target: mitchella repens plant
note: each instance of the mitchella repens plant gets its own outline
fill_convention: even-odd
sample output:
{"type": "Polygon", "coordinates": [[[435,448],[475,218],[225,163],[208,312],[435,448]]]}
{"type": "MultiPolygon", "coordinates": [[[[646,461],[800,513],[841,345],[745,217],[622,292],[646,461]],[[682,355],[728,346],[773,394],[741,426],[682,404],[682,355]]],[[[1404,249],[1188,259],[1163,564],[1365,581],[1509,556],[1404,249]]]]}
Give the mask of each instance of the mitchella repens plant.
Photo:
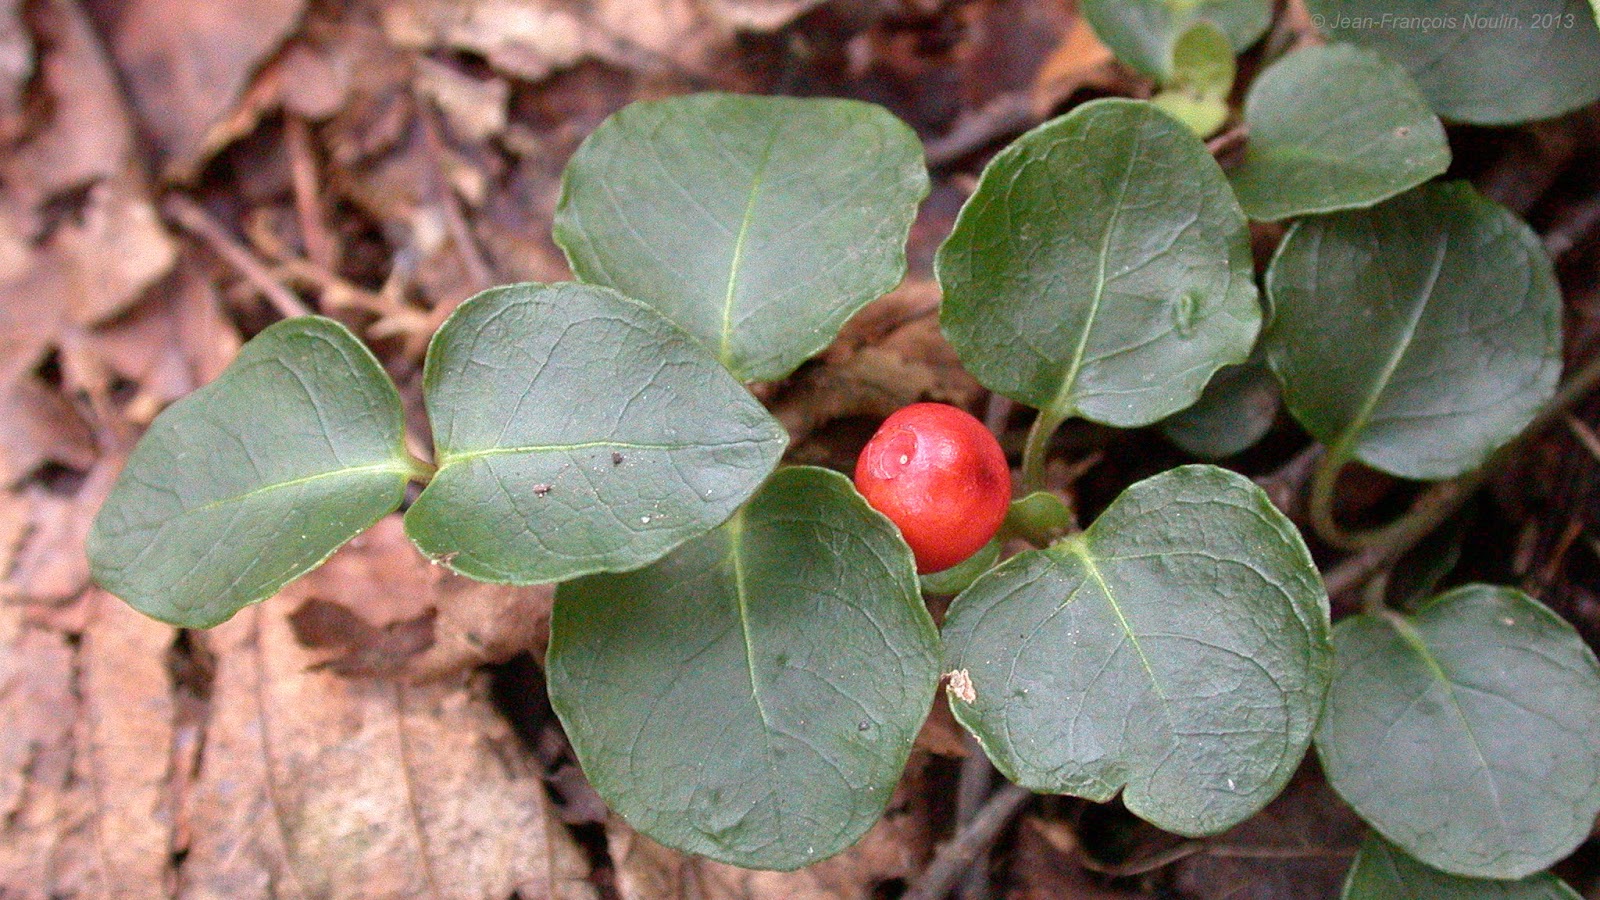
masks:
{"type": "MultiPolygon", "coordinates": [[[[1201,139],[1232,118],[1233,54],[1261,37],[1267,3],[1173,4],[1085,2],[1104,41],[1162,87],[1154,102],[1107,98],[1083,104],[1021,136],[990,162],[937,257],[942,329],[968,370],[987,388],[1037,412],[1020,457],[1018,501],[1003,533],[1036,546],[1001,560],[994,542],[973,561],[939,630],[924,604],[912,552],[896,527],[836,471],[780,464],[788,437],[743,384],[784,378],[830,343],[844,321],[904,277],[906,234],[929,183],[917,136],[884,109],[854,101],[701,94],[628,106],[600,125],[569,163],[554,229],[578,282],[500,286],[464,302],[431,340],[423,388],[435,445],[428,463],[406,452],[400,395],[371,353],[344,326],[320,316],[283,321],[256,335],[221,378],[168,408],[151,426],[93,525],[88,551],[99,583],[148,615],[182,627],[207,628],[268,597],[403,502],[410,481],[426,485],[404,514],[407,534],[425,556],[471,578],[515,584],[559,582],[546,669],[552,702],[592,785],[633,826],[666,845],[743,866],[793,870],[845,849],[881,816],[945,672],[951,709],[1005,776],[1034,791],[1110,800],[1178,835],[1214,835],[1254,815],[1279,793],[1314,742],[1331,785],[1376,829],[1351,869],[1347,898],[1396,897],[1401,870],[1446,892],[1539,873],[1584,840],[1600,807],[1600,665],[1570,626],[1516,589],[1466,585],[1401,611],[1370,591],[1368,608],[1332,627],[1324,583],[1297,529],[1249,479],[1214,465],[1184,465],[1132,485],[1084,530],[1045,485],[1052,436],[1071,418],[1124,428],[1158,425],[1197,455],[1236,453],[1270,425],[1239,411],[1266,388],[1324,448],[1310,491],[1310,517],[1327,543],[1359,551],[1417,538],[1419,512],[1372,532],[1349,530],[1337,516],[1339,472],[1355,462],[1399,478],[1465,486],[1551,402],[1560,368],[1560,300],[1550,263],[1529,227],[1464,183],[1435,181],[1451,159],[1437,112],[1466,121],[1523,121],[1600,96],[1600,63],[1529,90],[1481,62],[1520,37],[1475,32],[1450,54],[1458,75],[1415,82],[1424,36],[1334,32],[1355,42],[1297,49],[1266,65],[1244,95],[1244,154],[1224,172],[1201,139]],[[1290,222],[1257,291],[1249,219],[1290,222]]],[[[1563,58],[1600,59],[1600,36],[1589,21],[1561,37],[1563,58]]],[[[1318,17],[1372,4],[1311,0],[1318,17]]],[[[1500,883],[1556,890],[1552,876],[1500,883]]]]}

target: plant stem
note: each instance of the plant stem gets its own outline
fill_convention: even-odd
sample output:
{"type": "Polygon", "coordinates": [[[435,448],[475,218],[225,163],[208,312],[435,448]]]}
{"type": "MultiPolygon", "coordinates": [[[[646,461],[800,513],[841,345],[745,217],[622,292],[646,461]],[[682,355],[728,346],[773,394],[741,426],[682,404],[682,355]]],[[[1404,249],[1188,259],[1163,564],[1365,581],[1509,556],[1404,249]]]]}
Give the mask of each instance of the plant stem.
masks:
{"type": "Polygon", "coordinates": [[[1495,469],[1505,464],[1542,431],[1564,418],[1570,408],[1578,404],[1600,385],[1600,352],[1596,353],[1568,380],[1514,441],[1499,450],[1481,467],[1449,481],[1437,483],[1424,492],[1404,515],[1386,526],[1366,532],[1345,532],[1332,518],[1332,487],[1345,461],[1329,462],[1338,455],[1332,451],[1321,461],[1312,485],[1311,514],[1314,528],[1331,543],[1361,552],[1329,571],[1325,579],[1331,594],[1356,587],[1389,565],[1455,513],[1495,469]],[[1323,529],[1330,527],[1341,540],[1333,540],[1323,529]]]}
{"type": "Polygon", "coordinates": [[[1022,494],[1045,490],[1045,465],[1051,438],[1064,420],[1064,416],[1041,410],[1037,415],[1027,435],[1022,462],[1022,494]]]}
{"type": "Polygon", "coordinates": [[[1033,796],[1032,792],[1007,782],[996,791],[973,819],[956,837],[939,848],[929,866],[902,896],[902,900],[942,900],[976,857],[993,844],[1003,829],[1033,796]]]}
{"type": "Polygon", "coordinates": [[[409,468],[408,479],[424,485],[429,483],[437,470],[434,465],[414,455],[407,453],[407,460],[409,468]]]}

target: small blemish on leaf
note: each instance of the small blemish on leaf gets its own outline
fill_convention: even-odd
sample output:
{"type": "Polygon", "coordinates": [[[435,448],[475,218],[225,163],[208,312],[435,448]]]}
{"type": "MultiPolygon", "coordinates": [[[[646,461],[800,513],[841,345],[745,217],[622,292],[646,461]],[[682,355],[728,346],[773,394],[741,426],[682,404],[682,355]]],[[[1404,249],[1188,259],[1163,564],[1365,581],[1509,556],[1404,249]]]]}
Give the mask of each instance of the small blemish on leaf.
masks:
{"type": "Polygon", "coordinates": [[[1186,291],[1179,294],[1173,306],[1173,326],[1180,337],[1187,338],[1192,337],[1194,330],[1194,318],[1196,310],[1196,298],[1193,292],[1186,291]]]}
{"type": "Polygon", "coordinates": [[[620,466],[625,460],[624,454],[614,451],[611,454],[611,463],[613,467],[620,466]]]}
{"type": "Polygon", "coordinates": [[[1410,133],[1410,128],[1407,126],[1398,126],[1395,131],[1395,135],[1400,138],[1408,137],[1410,133]]]}
{"type": "Polygon", "coordinates": [[[542,483],[533,485],[532,492],[539,497],[545,497],[551,490],[551,485],[542,483]]]}
{"type": "Polygon", "coordinates": [[[965,703],[970,704],[974,703],[976,699],[976,692],[967,669],[957,669],[946,674],[947,682],[946,689],[958,699],[965,703]]]}

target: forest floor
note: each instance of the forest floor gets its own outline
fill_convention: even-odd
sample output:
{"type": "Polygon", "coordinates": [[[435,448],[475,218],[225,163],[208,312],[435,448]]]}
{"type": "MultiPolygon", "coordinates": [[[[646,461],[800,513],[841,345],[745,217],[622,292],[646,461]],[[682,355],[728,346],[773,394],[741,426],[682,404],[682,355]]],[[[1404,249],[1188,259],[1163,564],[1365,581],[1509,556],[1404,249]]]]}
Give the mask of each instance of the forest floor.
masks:
{"type": "MultiPolygon", "coordinates": [[[[931,260],[987,157],[1024,129],[1095,95],[1148,96],[1152,85],[1115,64],[1066,0],[593,0],[0,0],[0,732],[0,900],[47,898],[747,898],[751,900],[898,897],[956,828],[956,789],[969,748],[939,703],[886,817],[852,850],[796,874],[750,872],[686,857],[648,841],[608,812],[583,777],[544,696],[541,668],[550,590],[477,585],[424,562],[391,516],[285,592],[209,632],[181,632],[144,618],[91,584],[82,546],[89,523],[142,430],[165,405],[215,377],[248,337],[282,317],[316,311],[342,319],[372,343],[420,423],[420,373],[427,337],[461,300],[490,285],[571,277],[549,234],[563,166],[581,139],[630,101],[705,89],[854,97],[886,105],[925,139],[934,187],[912,232],[907,282],[853,320],[832,350],[761,394],[792,433],[791,460],[845,469],[882,416],[918,398],[958,403],[1006,424],[1015,442],[1026,425],[966,376],[938,332],[931,260]]],[[[966,885],[966,898],[1333,898],[1362,830],[1309,763],[1270,810],[1222,837],[1191,843],[1146,827],[1117,806],[1040,797],[1019,808],[966,885]]],[[[1600,394],[1494,472],[1481,496],[1407,564],[1448,578],[1518,585],[1600,640],[1600,394]]],[[[1557,261],[1565,294],[1568,368],[1600,351],[1600,108],[1517,129],[1451,128],[1457,175],[1529,219],[1557,261]]],[[[1086,521],[1130,482],[1190,459],[1155,431],[1069,426],[1059,445],[1086,521]]],[[[1269,484],[1294,512],[1308,438],[1281,413],[1264,441],[1225,464],[1269,484]]],[[[1600,898],[1600,841],[1591,840],[1557,870],[1588,898],[1600,898]]],[[[1301,8],[1287,3],[1266,47],[1316,40],[1301,8]]],[[[1394,504],[1390,481],[1352,479],[1364,504],[1394,504]]]]}

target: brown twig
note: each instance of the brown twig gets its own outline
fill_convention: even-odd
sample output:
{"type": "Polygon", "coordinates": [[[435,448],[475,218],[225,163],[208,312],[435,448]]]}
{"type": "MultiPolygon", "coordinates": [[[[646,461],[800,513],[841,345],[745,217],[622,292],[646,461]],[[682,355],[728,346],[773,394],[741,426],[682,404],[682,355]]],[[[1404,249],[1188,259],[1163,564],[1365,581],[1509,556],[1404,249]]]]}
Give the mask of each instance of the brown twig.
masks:
{"type": "Polygon", "coordinates": [[[268,268],[245,247],[230,235],[196,203],[183,194],[170,194],[162,203],[163,212],[183,229],[201,240],[219,257],[255,287],[284,318],[309,315],[313,312],[301,299],[272,276],[268,268]]]}
{"type": "Polygon", "coordinates": [[[939,848],[930,864],[902,896],[902,900],[942,900],[979,855],[992,846],[1006,826],[1034,796],[1030,791],[1008,782],[997,790],[973,819],[956,837],[939,848]]]}
{"type": "Polygon", "coordinates": [[[1552,425],[1568,417],[1568,411],[1600,387],[1600,352],[1596,352],[1566,382],[1515,441],[1500,450],[1483,466],[1458,478],[1436,484],[1424,492],[1401,519],[1379,530],[1377,539],[1363,538],[1361,550],[1329,571],[1324,578],[1330,596],[1358,587],[1374,574],[1391,564],[1459,510],[1491,473],[1511,459],[1536,436],[1552,425]]]}
{"type": "Polygon", "coordinates": [[[285,119],[285,140],[289,158],[295,207],[306,255],[310,262],[319,269],[332,272],[337,264],[337,246],[323,219],[319,193],[317,165],[308,124],[301,116],[291,115],[285,119]]]}
{"type": "Polygon", "coordinates": [[[432,162],[434,175],[430,189],[434,201],[440,204],[452,240],[474,286],[474,292],[484,290],[496,283],[492,267],[478,244],[447,172],[445,150],[437,111],[428,99],[418,96],[415,101],[422,127],[425,146],[432,162]]]}
{"type": "Polygon", "coordinates": [[[962,113],[949,132],[926,143],[925,153],[930,169],[948,165],[996,140],[1024,130],[1037,120],[1030,90],[1019,90],[1000,95],[976,110],[962,113]]]}

